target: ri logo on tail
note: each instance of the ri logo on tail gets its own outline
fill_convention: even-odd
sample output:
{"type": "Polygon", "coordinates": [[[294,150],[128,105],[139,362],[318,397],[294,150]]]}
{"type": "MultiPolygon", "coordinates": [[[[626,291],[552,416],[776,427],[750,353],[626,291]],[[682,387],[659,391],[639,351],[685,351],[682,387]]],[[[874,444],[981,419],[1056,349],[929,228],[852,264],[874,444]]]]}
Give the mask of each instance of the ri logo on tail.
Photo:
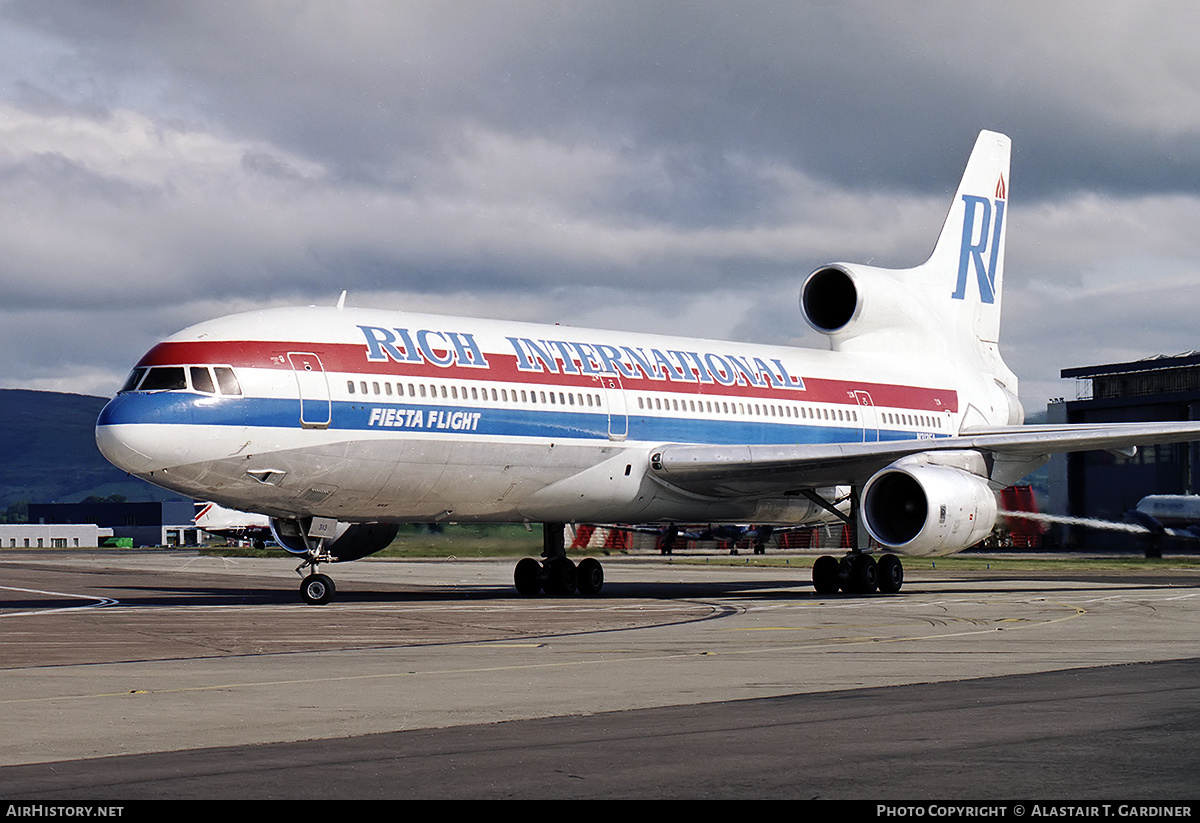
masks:
{"type": "Polygon", "coordinates": [[[965,296],[970,270],[974,270],[982,302],[988,304],[995,303],[997,264],[1001,257],[1000,244],[1003,237],[1003,225],[1006,194],[1006,185],[1002,174],[996,184],[995,199],[969,194],[963,194],[964,212],[957,283],[951,298],[962,300],[965,296]]]}

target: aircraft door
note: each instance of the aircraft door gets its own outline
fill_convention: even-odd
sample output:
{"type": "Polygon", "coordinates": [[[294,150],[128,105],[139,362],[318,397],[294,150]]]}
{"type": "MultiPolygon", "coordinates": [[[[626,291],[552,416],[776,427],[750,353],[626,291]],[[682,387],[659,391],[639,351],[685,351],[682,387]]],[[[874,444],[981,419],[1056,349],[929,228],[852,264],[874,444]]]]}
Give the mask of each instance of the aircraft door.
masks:
{"type": "Polygon", "coordinates": [[[628,416],[625,396],[619,375],[606,375],[599,378],[603,386],[605,399],[608,409],[608,435],[610,440],[619,441],[625,440],[628,434],[628,416]]]}
{"type": "Polygon", "coordinates": [[[878,442],[879,438],[878,425],[878,414],[869,393],[865,391],[855,391],[854,394],[859,407],[858,411],[861,416],[861,420],[863,431],[863,442],[878,442]]]}
{"type": "Polygon", "coordinates": [[[320,358],[315,353],[289,352],[287,356],[293,368],[298,387],[300,403],[299,419],[303,428],[327,428],[331,421],[331,397],[326,375],[320,358]]]}

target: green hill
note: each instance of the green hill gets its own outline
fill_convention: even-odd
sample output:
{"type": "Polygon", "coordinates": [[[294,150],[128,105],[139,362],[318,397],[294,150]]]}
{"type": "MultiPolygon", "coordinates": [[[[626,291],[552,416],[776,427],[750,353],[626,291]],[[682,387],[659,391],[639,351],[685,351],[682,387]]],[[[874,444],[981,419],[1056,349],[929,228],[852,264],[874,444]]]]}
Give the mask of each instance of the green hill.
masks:
{"type": "Polygon", "coordinates": [[[94,437],[95,421],[108,399],[83,395],[10,389],[0,389],[0,442],[4,443],[3,458],[0,462],[0,515],[10,505],[17,502],[76,502],[90,495],[106,496],[119,494],[131,501],[165,500],[178,496],[130,476],[108,463],[98,451],[94,437]]]}

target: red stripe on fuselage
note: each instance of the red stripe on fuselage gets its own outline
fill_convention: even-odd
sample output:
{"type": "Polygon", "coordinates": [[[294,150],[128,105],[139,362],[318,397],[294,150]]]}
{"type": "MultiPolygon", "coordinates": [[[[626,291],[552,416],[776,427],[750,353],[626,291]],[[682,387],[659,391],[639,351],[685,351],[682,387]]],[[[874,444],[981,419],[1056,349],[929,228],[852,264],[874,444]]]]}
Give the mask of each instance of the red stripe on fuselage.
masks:
{"type": "MultiPolygon", "coordinates": [[[[291,369],[287,356],[289,352],[317,353],[326,371],[389,378],[479,380],[591,389],[599,388],[600,375],[551,373],[519,370],[516,354],[485,352],[489,368],[454,366],[441,367],[426,363],[366,360],[366,349],[362,344],[313,343],[265,341],[183,341],[159,343],[143,356],[137,366],[218,364],[240,367],[291,369]]],[[[735,384],[727,387],[713,382],[681,381],[646,377],[620,378],[625,392],[668,392],[708,397],[733,397],[859,405],[855,392],[867,392],[874,406],[938,412],[958,412],[957,394],[954,390],[876,383],[801,377],[806,387],[802,390],[735,384]]]]}

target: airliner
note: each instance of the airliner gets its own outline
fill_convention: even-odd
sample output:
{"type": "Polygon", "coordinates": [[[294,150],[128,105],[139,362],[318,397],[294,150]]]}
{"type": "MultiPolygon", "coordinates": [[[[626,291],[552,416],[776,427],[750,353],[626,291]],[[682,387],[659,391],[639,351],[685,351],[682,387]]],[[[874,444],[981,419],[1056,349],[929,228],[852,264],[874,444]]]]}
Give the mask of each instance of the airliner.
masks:
{"type": "Polygon", "coordinates": [[[301,557],[301,597],[313,605],[329,601],[335,586],[318,564],[362,558],[388,545],[403,522],[519,522],[543,524],[543,556],[519,560],[513,578],[519,594],[599,594],[605,573],[595,557],[574,564],[563,548],[566,523],[730,523],[792,526],[841,520],[861,529],[845,557],[821,556],[811,569],[819,593],[898,593],[904,581],[900,555],[935,556],[959,552],[986,538],[997,520],[996,490],[1013,483],[1057,452],[1109,449],[1200,439],[1200,422],[1025,427],[1016,378],[1000,357],[999,340],[1011,147],[1008,136],[980,132],[934,249],[925,263],[902,271],[838,262],[818,267],[801,283],[799,313],[830,345],[821,350],[347,307],[344,293],[335,306],[267,309],[206,321],[169,337],[144,355],[96,423],[97,446],[116,467],[173,491],[268,517],[278,545],[301,557]]]}
{"type": "Polygon", "coordinates": [[[1200,539],[1200,495],[1153,494],[1142,498],[1134,509],[1126,512],[1123,521],[1143,527],[1149,533],[1145,551],[1146,557],[1163,557],[1163,537],[1191,541],[1200,539]]]}
{"type": "Polygon", "coordinates": [[[210,535],[238,540],[251,540],[256,548],[264,548],[266,540],[271,539],[270,524],[269,518],[263,515],[241,512],[225,508],[210,502],[197,503],[197,511],[193,520],[198,529],[210,535]]]}

